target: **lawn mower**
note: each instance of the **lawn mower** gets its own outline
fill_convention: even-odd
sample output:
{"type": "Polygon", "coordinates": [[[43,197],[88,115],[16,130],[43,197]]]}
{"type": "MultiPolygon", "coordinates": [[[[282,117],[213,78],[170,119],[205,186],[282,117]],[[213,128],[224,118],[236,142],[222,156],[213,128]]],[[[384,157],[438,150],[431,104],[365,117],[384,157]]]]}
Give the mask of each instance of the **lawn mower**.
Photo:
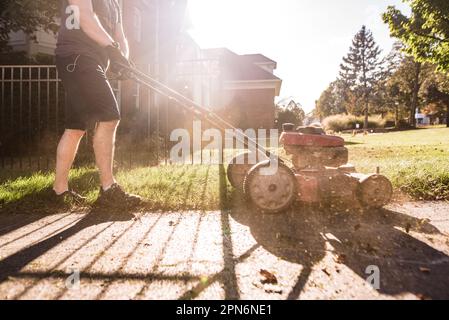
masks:
{"type": "MultiPolygon", "coordinates": [[[[244,134],[236,135],[236,139],[243,144],[246,149],[255,150],[257,154],[256,159],[262,160],[256,164],[250,161],[252,154],[247,152],[236,156],[230,163],[227,170],[228,179],[232,186],[243,191],[247,199],[261,212],[269,214],[281,213],[287,210],[296,202],[313,205],[318,205],[338,209],[351,208],[355,205],[367,208],[381,208],[390,202],[393,191],[391,182],[378,172],[373,174],[365,174],[357,173],[355,168],[348,163],[348,150],[342,137],[327,135],[320,127],[304,127],[296,128],[291,124],[284,124],[280,142],[290,160],[283,159],[262,146],[254,139],[244,134]],[[276,163],[277,170],[267,176],[265,168],[270,167],[276,163]],[[289,167],[286,162],[292,163],[289,167]]],[[[225,120],[209,109],[198,104],[139,70],[135,68],[123,66],[124,71],[129,78],[154,91],[169,98],[202,120],[206,121],[217,129],[237,129],[225,120]]]]}

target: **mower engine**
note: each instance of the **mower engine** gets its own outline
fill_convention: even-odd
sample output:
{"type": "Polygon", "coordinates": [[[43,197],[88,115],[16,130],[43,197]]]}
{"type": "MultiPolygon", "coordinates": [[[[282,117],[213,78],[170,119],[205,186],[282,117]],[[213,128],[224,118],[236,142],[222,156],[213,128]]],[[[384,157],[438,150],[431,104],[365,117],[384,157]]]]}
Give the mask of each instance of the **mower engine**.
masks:
{"type": "Polygon", "coordinates": [[[357,173],[354,166],[348,164],[348,150],[345,146],[345,141],[341,137],[326,135],[321,128],[307,127],[292,131],[290,125],[285,125],[280,140],[287,154],[291,155],[297,182],[298,201],[305,203],[315,204],[323,204],[330,207],[352,207],[358,203],[365,207],[379,208],[389,203],[393,192],[391,183],[385,176],[378,174],[369,175],[357,173]]]}
{"type": "Polygon", "coordinates": [[[270,160],[262,161],[253,166],[249,160],[250,153],[244,153],[237,156],[230,163],[227,170],[228,180],[238,190],[242,190],[249,201],[263,213],[280,213],[290,208],[296,200],[304,204],[316,204],[339,210],[357,207],[374,208],[380,208],[389,203],[393,192],[392,185],[386,177],[377,173],[368,175],[357,173],[354,167],[348,163],[348,150],[345,146],[345,141],[341,137],[326,135],[322,128],[309,127],[294,129],[294,125],[286,124],[280,140],[287,154],[291,157],[293,168],[289,167],[282,161],[278,161],[276,173],[266,175],[264,169],[272,164],[270,160]]]}

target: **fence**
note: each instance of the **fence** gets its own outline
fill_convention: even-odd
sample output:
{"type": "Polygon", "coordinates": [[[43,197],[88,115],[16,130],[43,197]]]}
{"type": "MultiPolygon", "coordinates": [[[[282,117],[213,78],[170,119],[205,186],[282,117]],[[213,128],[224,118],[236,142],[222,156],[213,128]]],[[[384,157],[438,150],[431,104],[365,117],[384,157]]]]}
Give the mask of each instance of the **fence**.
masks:
{"type": "MultiPolygon", "coordinates": [[[[64,129],[64,118],[65,100],[64,91],[55,66],[51,65],[6,65],[0,67],[1,78],[0,83],[1,92],[0,109],[0,168],[15,169],[49,170],[54,166],[55,156],[58,141],[64,129]]],[[[118,133],[117,162],[122,165],[150,165],[167,163],[171,144],[168,137],[172,129],[181,127],[192,119],[181,111],[180,107],[175,105],[166,97],[162,97],[152,91],[133,83],[122,83],[111,81],[120,103],[124,120],[118,133]]],[[[214,103],[214,90],[218,90],[219,82],[217,61],[198,60],[179,63],[176,67],[173,75],[165,81],[196,101],[209,106],[214,103]]],[[[93,156],[91,141],[92,133],[88,133],[80,146],[77,164],[93,163],[93,156]]],[[[147,66],[146,71],[157,70],[161,68],[147,66]]]]}

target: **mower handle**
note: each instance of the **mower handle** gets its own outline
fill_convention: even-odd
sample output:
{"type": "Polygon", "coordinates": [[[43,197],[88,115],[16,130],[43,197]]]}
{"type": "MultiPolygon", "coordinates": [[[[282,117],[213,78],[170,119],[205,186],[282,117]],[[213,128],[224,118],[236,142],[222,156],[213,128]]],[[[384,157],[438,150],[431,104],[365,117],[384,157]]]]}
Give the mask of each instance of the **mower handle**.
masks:
{"type": "MultiPolygon", "coordinates": [[[[153,90],[162,95],[165,96],[174,101],[188,111],[200,117],[212,125],[222,130],[231,129],[237,132],[237,128],[232,125],[212,111],[188,98],[145,73],[132,66],[121,65],[122,69],[127,77],[148,88],[153,90]]],[[[243,144],[245,148],[250,148],[250,143],[256,147],[257,151],[263,154],[270,160],[276,159],[281,163],[283,163],[282,159],[275,155],[264,147],[260,146],[258,142],[247,135],[243,133],[241,134],[236,134],[236,139],[243,144]]]]}

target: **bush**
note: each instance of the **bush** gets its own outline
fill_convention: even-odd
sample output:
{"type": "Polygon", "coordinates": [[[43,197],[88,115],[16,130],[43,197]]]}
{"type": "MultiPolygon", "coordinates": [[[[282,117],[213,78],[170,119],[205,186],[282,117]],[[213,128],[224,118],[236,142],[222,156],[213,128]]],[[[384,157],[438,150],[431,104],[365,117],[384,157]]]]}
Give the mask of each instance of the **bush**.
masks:
{"type": "MultiPolygon", "coordinates": [[[[323,121],[323,127],[327,130],[338,132],[346,130],[352,130],[356,129],[358,123],[359,124],[359,128],[363,130],[364,122],[364,117],[359,117],[351,115],[336,115],[325,118],[323,121]]],[[[368,125],[370,129],[381,128],[385,128],[385,120],[378,117],[369,117],[368,125]]]]}

